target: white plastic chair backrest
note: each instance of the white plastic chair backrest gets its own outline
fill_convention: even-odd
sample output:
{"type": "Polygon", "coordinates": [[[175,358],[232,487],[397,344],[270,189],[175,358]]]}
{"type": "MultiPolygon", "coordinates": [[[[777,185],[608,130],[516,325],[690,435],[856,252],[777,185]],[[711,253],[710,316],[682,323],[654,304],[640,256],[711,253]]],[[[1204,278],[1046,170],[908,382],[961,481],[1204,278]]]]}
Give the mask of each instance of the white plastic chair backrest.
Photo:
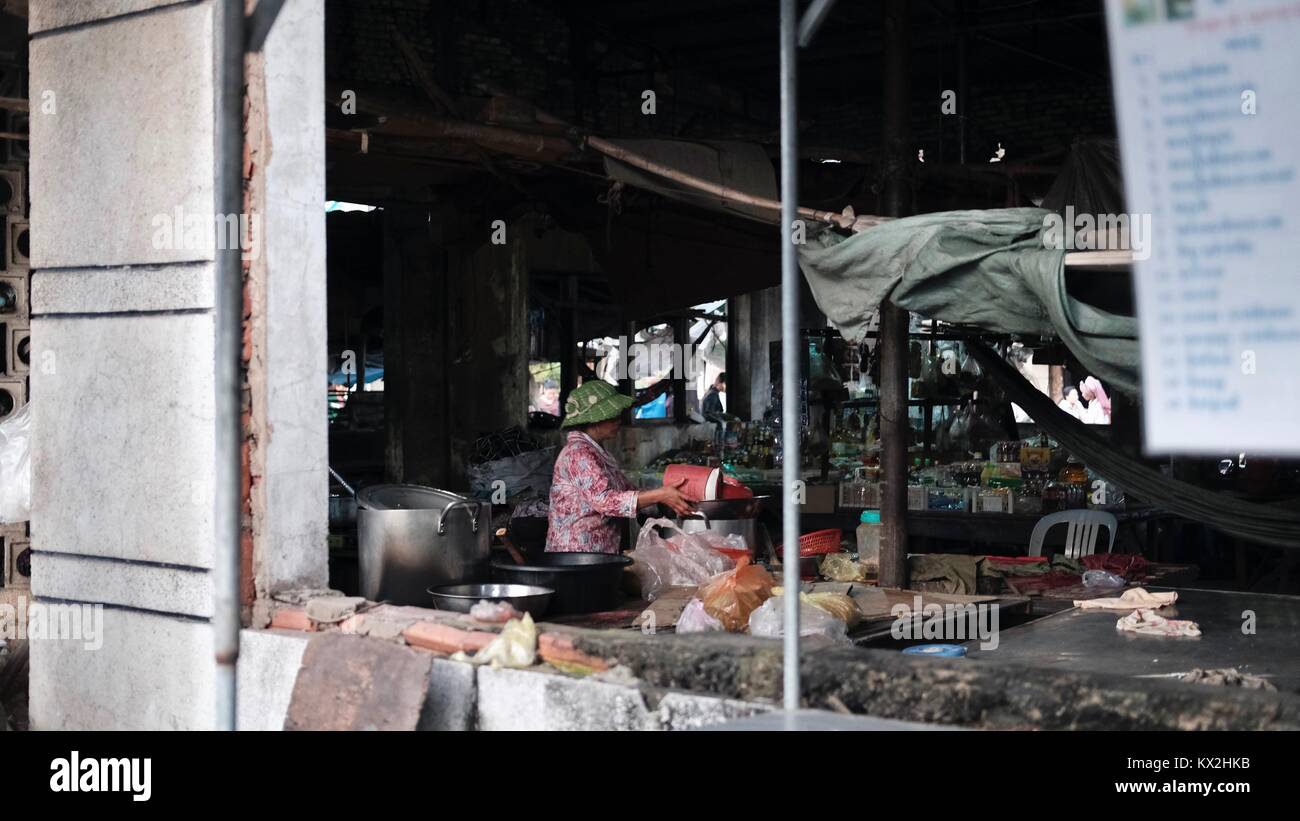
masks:
{"type": "Polygon", "coordinates": [[[1068,526],[1064,552],[1067,557],[1076,559],[1095,553],[1100,527],[1107,527],[1109,534],[1107,553],[1113,549],[1117,528],[1117,519],[1113,514],[1103,511],[1079,509],[1056,512],[1042,517],[1036,524],[1032,532],[1028,552],[1030,556],[1041,556],[1044,539],[1048,531],[1055,525],[1065,522],[1068,526]]]}

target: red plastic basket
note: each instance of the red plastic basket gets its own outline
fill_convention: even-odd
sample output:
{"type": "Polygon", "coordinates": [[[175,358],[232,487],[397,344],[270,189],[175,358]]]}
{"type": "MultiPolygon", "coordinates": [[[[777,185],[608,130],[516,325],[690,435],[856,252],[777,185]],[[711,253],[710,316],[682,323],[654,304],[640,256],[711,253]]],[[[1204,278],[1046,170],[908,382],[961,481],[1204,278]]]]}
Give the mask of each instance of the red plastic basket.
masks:
{"type": "Polygon", "coordinates": [[[842,533],[841,529],[826,529],[812,532],[799,537],[799,556],[804,557],[816,556],[839,552],[841,548],[842,533]]]}

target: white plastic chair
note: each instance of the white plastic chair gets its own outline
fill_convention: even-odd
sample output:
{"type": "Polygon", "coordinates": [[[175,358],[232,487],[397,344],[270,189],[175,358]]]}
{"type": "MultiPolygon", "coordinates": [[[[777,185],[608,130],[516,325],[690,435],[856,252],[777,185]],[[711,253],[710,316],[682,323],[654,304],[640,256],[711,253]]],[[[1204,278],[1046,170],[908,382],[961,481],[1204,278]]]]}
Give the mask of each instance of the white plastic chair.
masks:
{"type": "Polygon", "coordinates": [[[1043,516],[1036,524],[1031,535],[1029,547],[1029,556],[1041,556],[1044,539],[1047,533],[1053,526],[1063,523],[1068,525],[1065,543],[1065,556],[1076,559],[1096,553],[1099,527],[1105,526],[1109,532],[1108,553],[1113,549],[1118,523],[1114,515],[1104,511],[1079,509],[1058,512],[1043,516]]]}

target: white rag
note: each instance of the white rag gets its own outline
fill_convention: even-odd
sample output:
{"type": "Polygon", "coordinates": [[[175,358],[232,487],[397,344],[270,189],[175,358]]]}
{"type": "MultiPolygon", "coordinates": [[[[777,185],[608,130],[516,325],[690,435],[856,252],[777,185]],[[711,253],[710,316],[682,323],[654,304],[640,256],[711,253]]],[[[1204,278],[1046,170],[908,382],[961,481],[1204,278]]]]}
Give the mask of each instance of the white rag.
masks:
{"type": "Polygon", "coordinates": [[[1189,620],[1173,620],[1157,615],[1154,610],[1143,608],[1135,611],[1117,621],[1116,630],[1123,632],[1133,632],[1138,634],[1177,637],[1198,637],[1202,634],[1197,624],[1189,620]]]}
{"type": "Polygon", "coordinates": [[[1120,610],[1139,608],[1158,608],[1174,603],[1177,599],[1177,593],[1173,591],[1157,593],[1152,593],[1140,587],[1128,589],[1120,597],[1100,598],[1074,601],[1074,605],[1082,609],[1097,609],[1120,610]]]}

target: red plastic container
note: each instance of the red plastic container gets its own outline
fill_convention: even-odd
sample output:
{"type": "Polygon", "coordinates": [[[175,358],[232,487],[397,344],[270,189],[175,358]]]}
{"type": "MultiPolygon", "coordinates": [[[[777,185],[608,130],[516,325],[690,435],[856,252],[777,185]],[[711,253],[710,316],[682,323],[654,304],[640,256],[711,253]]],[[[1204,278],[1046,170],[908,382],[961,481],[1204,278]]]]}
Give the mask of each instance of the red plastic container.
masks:
{"type": "Polygon", "coordinates": [[[681,487],[682,494],[691,500],[753,498],[753,492],[733,477],[725,476],[720,469],[703,466],[680,464],[671,464],[666,467],[663,482],[665,486],[674,486],[685,478],[686,484],[681,487]]]}

